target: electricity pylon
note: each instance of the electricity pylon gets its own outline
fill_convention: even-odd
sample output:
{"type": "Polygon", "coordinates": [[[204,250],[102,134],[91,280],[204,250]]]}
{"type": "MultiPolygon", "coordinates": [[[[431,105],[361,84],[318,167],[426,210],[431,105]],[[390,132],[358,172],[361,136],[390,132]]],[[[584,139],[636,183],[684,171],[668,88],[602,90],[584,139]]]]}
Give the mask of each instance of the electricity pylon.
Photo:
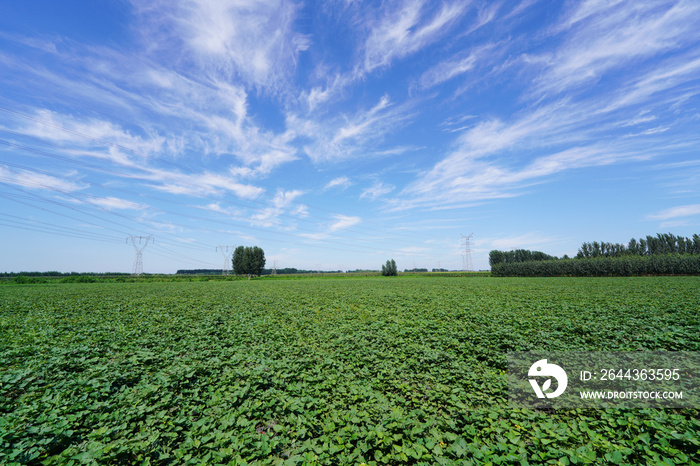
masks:
{"type": "Polygon", "coordinates": [[[154,240],[152,236],[132,236],[127,237],[126,242],[132,241],[131,242],[135,250],[135,259],[132,270],[132,275],[143,275],[143,267],[142,254],[149,241],[153,242],[154,240]],[[138,245],[136,244],[138,239],[138,245]]]}
{"type": "Polygon", "coordinates": [[[235,246],[224,246],[220,245],[215,249],[222,254],[224,261],[222,271],[222,275],[227,275],[229,270],[229,266],[232,265],[231,261],[231,257],[235,249],[235,246]]]}
{"type": "Polygon", "coordinates": [[[463,265],[465,271],[473,271],[473,267],[471,254],[470,241],[473,236],[472,232],[469,236],[462,235],[463,244],[464,248],[463,265]]]}

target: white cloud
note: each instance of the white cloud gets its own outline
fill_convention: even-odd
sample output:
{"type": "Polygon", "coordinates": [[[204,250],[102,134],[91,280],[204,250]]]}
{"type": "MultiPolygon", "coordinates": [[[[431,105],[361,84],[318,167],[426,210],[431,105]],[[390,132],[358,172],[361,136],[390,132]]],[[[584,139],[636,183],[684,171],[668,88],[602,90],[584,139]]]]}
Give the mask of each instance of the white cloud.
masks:
{"type": "Polygon", "coordinates": [[[395,199],[390,203],[392,210],[400,210],[413,207],[420,207],[434,209],[442,207],[453,207],[476,203],[481,201],[513,197],[521,194],[524,188],[545,181],[548,176],[565,171],[586,167],[601,166],[631,160],[651,157],[651,155],[620,145],[610,144],[592,144],[565,150],[538,157],[522,167],[510,167],[503,161],[489,161],[471,157],[469,153],[458,151],[453,153],[442,161],[431,171],[420,177],[401,192],[401,199],[395,199]]]}
{"type": "Polygon", "coordinates": [[[340,128],[336,133],[331,142],[332,145],[337,145],[349,139],[357,139],[361,137],[374,127],[375,123],[380,120],[380,112],[388,107],[390,104],[388,96],[384,95],[375,107],[364,113],[359,115],[355,120],[340,128]]]}
{"type": "Polygon", "coordinates": [[[200,209],[218,213],[231,217],[240,216],[239,212],[231,208],[222,207],[220,202],[215,202],[204,206],[199,206],[195,205],[194,207],[200,209]]]}
{"type": "Polygon", "coordinates": [[[324,72],[323,75],[326,81],[325,85],[315,86],[308,90],[303,90],[300,95],[300,101],[305,102],[310,112],[311,112],[321,105],[333,100],[341,93],[341,91],[354,82],[358,77],[351,74],[342,74],[338,72],[331,74],[324,72]]]}
{"type": "Polygon", "coordinates": [[[85,189],[89,186],[86,184],[81,184],[61,178],[28,170],[20,169],[11,169],[6,166],[0,165],[0,182],[36,189],[48,190],[63,193],[69,193],[85,189]]]}
{"type": "Polygon", "coordinates": [[[343,190],[347,189],[352,183],[349,178],[345,176],[335,178],[327,183],[323,190],[327,190],[338,187],[343,190]]]}
{"type": "Polygon", "coordinates": [[[179,172],[156,169],[144,169],[147,173],[140,173],[128,176],[130,177],[159,183],[150,185],[155,189],[175,194],[203,196],[220,194],[224,192],[230,192],[243,199],[256,199],[266,191],[260,187],[239,183],[235,177],[221,175],[214,173],[207,172],[191,174],[184,174],[179,172]]]}
{"type": "Polygon", "coordinates": [[[622,2],[624,0],[585,0],[572,4],[572,9],[567,16],[557,28],[557,31],[565,30],[570,28],[577,23],[593,15],[603,14],[622,2]]]}
{"type": "Polygon", "coordinates": [[[361,222],[361,218],[354,216],[348,216],[340,214],[337,214],[333,216],[336,220],[328,229],[329,232],[332,232],[348,228],[361,222]]]}
{"type": "Polygon", "coordinates": [[[360,196],[360,199],[367,198],[371,201],[373,201],[380,197],[393,191],[395,187],[391,185],[385,185],[381,182],[376,182],[374,185],[364,190],[363,191],[360,196]]]}
{"type": "Polygon", "coordinates": [[[431,249],[425,247],[415,246],[407,247],[398,249],[398,251],[401,255],[408,256],[430,256],[431,249]]]}
{"type": "Polygon", "coordinates": [[[366,110],[361,110],[350,116],[344,115],[329,119],[306,119],[293,115],[288,116],[287,121],[290,132],[310,140],[303,148],[313,162],[335,161],[366,156],[379,156],[395,153],[394,148],[386,149],[378,147],[388,134],[410,121],[414,116],[413,105],[410,101],[399,105],[394,105],[386,94],[379,99],[376,105],[366,110]]]}
{"type": "Polygon", "coordinates": [[[275,226],[280,224],[279,217],[287,212],[294,213],[298,216],[303,217],[307,215],[306,207],[302,205],[292,209],[289,208],[296,198],[304,194],[304,191],[296,190],[286,191],[279,189],[273,198],[270,206],[258,211],[258,213],[251,216],[252,222],[266,227],[275,226]]]}
{"type": "MultiPolygon", "coordinates": [[[[7,65],[21,73],[30,86],[52,88],[59,103],[67,95],[65,106],[73,107],[76,100],[90,102],[101,117],[90,116],[92,111],[74,115],[41,109],[26,116],[13,130],[82,151],[81,155],[107,159],[120,165],[143,164],[145,157],[171,159],[192,153],[207,155],[234,155],[248,170],[246,176],[256,177],[265,176],[278,167],[297,159],[298,148],[292,144],[295,134],[288,132],[277,133],[261,128],[248,111],[248,97],[244,83],[227,73],[178,64],[171,56],[154,54],[143,56],[136,51],[127,54],[105,47],[82,47],[73,43],[60,55],[61,65],[47,70],[40,65],[10,58],[7,65]]],[[[172,8],[166,3],[143,5],[156,22],[172,21],[172,8]]],[[[169,41],[168,48],[176,45],[169,41]]]]}
{"type": "Polygon", "coordinates": [[[95,197],[91,197],[87,199],[87,202],[93,205],[109,210],[119,209],[128,210],[143,210],[148,208],[148,206],[131,201],[114,197],[99,198],[95,197]]]}
{"type": "Polygon", "coordinates": [[[633,60],[637,60],[690,43],[698,38],[698,29],[691,18],[698,19],[700,4],[693,1],[680,1],[666,9],[653,2],[639,2],[634,0],[614,3],[596,1],[583,3],[570,17],[564,19],[557,30],[569,33],[564,43],[549,59],[548,71],[539,79],[538,86],[539,93],[546,93],[570,91],[572,87],[596,81],[609,70],[622,67],[633,60]]]}
{"type": "Polygon", "coordinates": [[[161,30],[146,39],[157,43],[156,48],[163,47],[166,40],[181,40],[193,61],[198,62],[203,71],[211,75],[230,76],[239,76],[251,86],[274,91],[286,86],[286,80],[293,74],[299,54],[310,46],[309,39],[294,30],[294,26],[300,6],[291,1],[281,0],[271,1],[229,0],[181,0],[173,3],[165,2],[134,1],[144,18],[159,24],[161,30]],[[162,37],[163,29],[170,32],[170,37],[162,37]]]}
{"type": "Polygon", "coordinates": [[[265,192],[263,188],[239,182],[239,177],[253,177],[266,175],[280,165],[296,159],[295,150],[288,145],[290,135],[285,133],[274,136],[262,133],[253,128],[240,135],[243,150],[241,158],[247,166],[229,168],[230,175],[195,170],[181,164],[165,154],[176,142],[159,135],[146,137],[136,136],[111,122],[90,118],[80,118],[47,110],[37,110],[34,115],[25,116],[29,123],[16,129],[16,133],[59,144],[54,150],[75,159],[77,164],[81,164],[80,158],[88,157],[105,160],[118,165],[116,169],[103,165],[96,169],[119,177],[155,182],[151,187],[169,193],[192,195],[209,195],[224,192],[230,192],[241,198],[255,199],[265,192]],[[173,166],[173,169],[157,168],[156,164],[162,166],[173,166]]]}
{"type": "Polygon", "coordinates": [[[664,148],[673,149],[689,144],[687,135],[676,141],[675,136],[665,138],[661,144],[660,135],[671,131],[673,124],[660,124],[655,114],[665,111],[683,95],[700,93],[696,80],[700,59],[682,53],[666,61],[667,66],[651,69],[640,74],[629,75],[627,82],[610,91],[592,94],[582,99],[572,97],[550,100],[546,99],[534,106],[525,108],[507,120],[494,116],[464,128],[453,146],[432,168],[419,175],[415,181],[404,188],[397,199],[391,199],[389,206],[397,210],[415,207],[439,208],[519,195],[524,187],[543,182],[550,175],[569,170],[651,158],[664,152],[664,148]],[[641,129],[636,133],[610,138],[619,128],[646,123],[657,120],[657,126],[641,129]],[[631,118],[624,113],[629,107],[645,105],[645,111],[635,110],[637,118],[631,118]],[[676,92],[659,97],[660,92],[682,87],[685,93],[676,92]],[[541,154],[526,164],[529,154],[541,154]]]}
{"type": "Polygon", "coordinates": [[[691,216],[700,215],[700,204],[693,204],[687,205],[673,207],[654,214],[647,215],[647,219],[658,220],[666,220],[673,219],[681,217],[687,217],[691,216]]]}
{"type": "Polygon", "coordinates": [[[363,221],[360,217],[343,215],[344,214],[334,214],[333,217],[334,221],[328,225],[321,231],[314,233],[301,233],[297,235],[311,241],[322,241],[330,238],[332,233],[336,233],[351,227],[363,221]]]}
{"type": "Polygon", "coordinates": [[[469,54],[462,53],[447,60],[441,62],[421,75],[419,82],[420,86],[425,89],[430,88],[454,78],[475,68],[477,62],[491,56],[494,45],[489,44],[473,50],[469,54]]]}
{"type": "Polygon", "coordinates": [[[133,158],[145,158],[162,150],[165,142],[164,138],[158,136],[145,138],[133,135],[119,126],[108,121],[91,118],[77,118],[71,115],[63,114],[45,109],[37,109],[34,115],[27,116],[30,123],[16,129],[22,134],[56,143],[61,143],[74,154],[104,158],[121,165],[133,165],[133,158]]]}
{"type": "MultiPolygon", "coordinates": [[[[693,81],[700,72],[700,57],[683,55],[671,61],[667,61],[661,66],[642,76],[621,90],[618,97],[610,101],[601,111],[608,112],[646,101],[656,94],[693,81]]],[[[700,93],[700,89],[696,86],[691,88],[691,92],[684,94],[683,98],[689,95],[700,93]]]]}
{"type": "Polygon", "coordinates": [[[426,3],[421,0],[414,0],[406,2],[399,2],[400,7],[393,10],[389,9],[371,27],[371,32],[364,46],[364,57],[363,72],[370,72],[375,69],[389,65],[393,59],[407,56],[431,44],[448,33],[458,18],[464,14],[467,4],[463,2],[443,3],[441,9],[426,21],[424,9],[426,3]]]}

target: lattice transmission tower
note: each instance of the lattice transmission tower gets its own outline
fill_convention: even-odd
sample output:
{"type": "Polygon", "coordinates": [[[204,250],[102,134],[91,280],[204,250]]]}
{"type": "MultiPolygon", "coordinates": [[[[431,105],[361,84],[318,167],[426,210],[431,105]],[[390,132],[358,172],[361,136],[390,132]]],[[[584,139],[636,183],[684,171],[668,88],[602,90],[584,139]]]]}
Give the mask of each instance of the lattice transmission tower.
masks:
{"type": "Polygon", "coordinates": [[[135,236],[131,235],[126,239],[127,245],[130,240],[135,250],[135,258],[132,270],[132,275],[143,275],[143,265],[142,254],[149,242],[154,242],[153,236],[135,236]]]}
{"type": "Polygon", "coordinates": [[[462,235],[462,243],[464,248],[463,259],[463,267],[465,271],[473,271],[473,266],[471,252],[471,239],[473,236],[472,232],[469,236],[462,235]]]}
{"type": "Polygon", "coordinates": [[[233,253],[235,249],[235,246],[218,245],[216,249],[217,251],[221,252],[224,261],[222,271],[222,275],[228,275],[229,271],[229,267],[232,266],[231,258],[233,253]]]}

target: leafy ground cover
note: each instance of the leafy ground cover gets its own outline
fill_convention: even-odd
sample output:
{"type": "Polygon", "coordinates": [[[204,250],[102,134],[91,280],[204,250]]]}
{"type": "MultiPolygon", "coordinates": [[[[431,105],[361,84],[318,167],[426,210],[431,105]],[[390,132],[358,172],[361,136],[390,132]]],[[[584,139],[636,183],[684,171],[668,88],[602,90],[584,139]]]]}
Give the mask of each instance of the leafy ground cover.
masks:
{"type": "Polygon", "coordinates": [[[700,350],[699,277],[581,278],[526,279],[401,277],[385,278],[211,282],[8,285],[0,288],[0,464],[377,464],[700,464],[700,422],[697,410],[572,410],[545,412],[508,407],[505,372],[507,351],[550,350],[700,350]]]}

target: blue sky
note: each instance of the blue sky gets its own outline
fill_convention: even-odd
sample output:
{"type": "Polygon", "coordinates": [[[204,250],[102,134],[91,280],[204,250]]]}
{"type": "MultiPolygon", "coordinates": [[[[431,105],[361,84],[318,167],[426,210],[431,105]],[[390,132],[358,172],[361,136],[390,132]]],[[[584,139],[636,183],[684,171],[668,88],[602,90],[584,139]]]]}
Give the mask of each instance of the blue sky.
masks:
{"type": "Polygon", "coordinates": [[[142,254],[144,272],[173,273],[178,269],[222,267],[218,245],[258,245],[264,249],[270,266],[333,270],[378,267],[392,257],[400,268],[463,268],[461,235],[473,233],[471,247],[474,269],[487,269],[489,250],[523,248],[573,256],[583,241],[623,242],[662,231],[687,236],[700,232],[700,6],[697,1],[465,1],[305,2],[236,0],[88,1],[3,2],[0,6],[0,270],[131,271],[135,249],[125,241],[130,235],[155,237],[142,254]]]}

